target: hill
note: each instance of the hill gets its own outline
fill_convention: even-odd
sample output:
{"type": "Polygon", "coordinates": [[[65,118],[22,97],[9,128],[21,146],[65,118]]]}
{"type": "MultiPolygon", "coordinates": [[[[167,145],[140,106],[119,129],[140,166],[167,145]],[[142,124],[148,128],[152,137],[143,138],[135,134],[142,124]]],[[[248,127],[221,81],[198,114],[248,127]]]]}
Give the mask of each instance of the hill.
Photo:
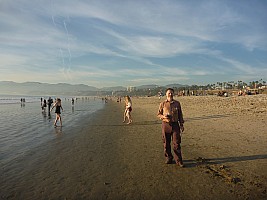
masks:
{"type": "Polygon", "coordinates": [[[94,87],[81,84],[75,85],[68,84],[64,83],[52,84],[35,82],[31,82],[19,83],[8,81],[1,81],[0,84],[0,94],[27,95],[80,95],[84,95],[84,93],[91,94],[95,94],[98,89],[94,87]]]}
{"type": "MultiPolygon", "coordinates": [[[[76,96],[83,96],[106,95],[110,95],[114,92],[118,91],[122,94],[126,93],[126,87],[119,86],[115,87],[108,87],[98,88],[90,86],[83,84],[78,84],[74,85],[65,83],[60,83],[54,84],[35,82],[30,82],[18,83],[11,81],[0,81],[0,94],[19,95],[38,95],[42,96],[46,95],[57,96],[55,95],[76,96]]],[[[148,85],[143,85],[135,87],[138,90],[142,90],[140,94],[141,96],[142,91],[149,89],[153,90],[157,90],[157,88],[163,88],[174,87],[172,88],[188,87],[180,84],[170,84],[165,86],[161,86],[154,84],[148,85]]]]}

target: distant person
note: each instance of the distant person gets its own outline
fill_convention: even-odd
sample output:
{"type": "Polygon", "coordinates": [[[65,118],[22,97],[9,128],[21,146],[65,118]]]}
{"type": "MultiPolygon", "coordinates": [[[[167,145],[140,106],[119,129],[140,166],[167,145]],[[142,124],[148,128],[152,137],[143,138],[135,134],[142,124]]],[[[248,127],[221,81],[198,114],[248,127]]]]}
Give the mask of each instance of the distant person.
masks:
{"type": "Polygon", "coordinates": [[[184,130],[184,128],[183,123],[184,123],[182,111],[181,106],[179,101],[173,99],[174,91],[172,88],[168,88],[167,90],[166,88],[166,95],[167,99],[161,103],[160,104],[157,116],[162,120],[162,137],[164,144],[164,151],[166,160],[165,164],[171,164],[173,160],[173,157],[178,166],[183,167],[184,167],[182,158],[181,147],[180,142],[181,144],[181,134],[184,130]],[[173,156],[171,150],[171,139],[173,144],[174,158],[173,156]]]}
{"type": "Polygon", "coordinates": [[[56,118],[54,122],[54,125],[56,128],[57,124],[58,119],[60,122],[61,128],[62,126],[61,112],[61,108],[63,112],[63,108],[61,104],[61,99],[59,98],[57,98],[55,103],[53,105],[50,111],[52,111],[54,107],[56,107],[55,112],[56,114],[56,118]]]}
{"type": "Polygon", "coordinates": [[[133,123],[132,122],[131,112],[132,110],[132,103],[131,98],[127,95],[125,98],[125,108],[124,112],[123,123],[126,121],[126,117],[128,119],[128,123],[127,124],[133,123]]]}
{"type": "Polygon", "coordinates": [[[20,102],[21,100],[21,107],[24,107],[25,105],[25,98],[21,98],[20,102]]]}
{"type": "Polygon", "coordinates": [[[51,106],[53,103],[53,99],[50,98],[52,97],[49,97],[47,103],[48,107],[48,111],[50,115],[50,110],[51,106]]]}
{"type": "Polygon", "coordinates": [[[41,99],[41,105],[42,107],[43,100],[42,96],[41,99]]]}
{"type": "Polygon", "coordinates": [[[74,106],[74,98],[72,98],[72,106],[74,106]]]}
{"type": "Polygon", "coordinates": [[[45,100],[44,98],[43,103],[41,107],[44,112],[47,106],[46,98],[45,100]]]}

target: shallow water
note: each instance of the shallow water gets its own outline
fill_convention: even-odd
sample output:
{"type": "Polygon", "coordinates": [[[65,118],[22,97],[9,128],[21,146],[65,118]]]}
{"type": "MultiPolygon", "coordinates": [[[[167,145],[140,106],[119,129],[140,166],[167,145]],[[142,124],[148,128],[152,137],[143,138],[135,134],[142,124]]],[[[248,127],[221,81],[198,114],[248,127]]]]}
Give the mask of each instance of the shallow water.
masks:
{"type": "MultiPolygon", "coordinates": [[[[35,148],[48,142],[58,137],[63,131],[79,125],[79,121],[86,117],[87,118],[91,116],[95,112],[104,106],[103,102],[99,99],[93,99],[93,96],[88,99],[77,99],[74,104],[74,106],[71,105],[71,101],[62,97],[62,106],[64,110],[61,115],[62,116],[63,126],[62,128],[54,128],[53,123],[55,119],[55,108],[49,115],[48,108],[44,112],[41,110],[40,97],[25,97],[26,103],[20,103],[20,97],[6,97],[0,96],[0,155],[1,167],[7,167],[15,160],[22,158],[29,152],[35,148]]],[[[68,134],[75,134],[70,132],[65,132],[68,134]]]]}

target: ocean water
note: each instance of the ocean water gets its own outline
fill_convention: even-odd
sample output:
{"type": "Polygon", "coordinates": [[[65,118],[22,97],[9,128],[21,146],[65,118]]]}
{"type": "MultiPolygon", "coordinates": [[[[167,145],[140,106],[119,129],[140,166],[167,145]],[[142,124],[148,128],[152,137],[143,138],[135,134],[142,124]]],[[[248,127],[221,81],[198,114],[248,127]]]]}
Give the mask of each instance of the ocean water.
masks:
{"type": "MultiPolygon", "coordinates": [[[[28,152],[58,137],[58,135],[64,133],[64,131],[79,125],[79,121],[85,117],[87,118],[91,116],[96,112],[104,107],[102,100],[94,97],[84,98],[81,97],[76,100],[73,107],[70,98],[61,97],[62,101],[62,106],[64,110],[61,114],[62,117],[63,127],[54,127],[53,123],[55,119],[55,107],[50,114],[47,107],[45,111],[42,111],[40,97],[25,97],[25,103],[21,101],[21,96],[0,96],[0,155],[1,167],[7,166],[15,160],[27,155],[28,152]]],[[[65,131],[68,134],[76,134],[74,133],[65,131]]]]}

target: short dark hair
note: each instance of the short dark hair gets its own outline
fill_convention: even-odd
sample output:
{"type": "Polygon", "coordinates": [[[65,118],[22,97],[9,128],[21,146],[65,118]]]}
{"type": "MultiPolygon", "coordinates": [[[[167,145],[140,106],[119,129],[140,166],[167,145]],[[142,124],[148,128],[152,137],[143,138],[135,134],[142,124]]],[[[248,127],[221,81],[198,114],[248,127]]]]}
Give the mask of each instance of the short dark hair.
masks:
{"type": "Polygon", "coordinates": [[[165,93],[169,90],[173,92],[174,94],[174,89],[172,88],[167,88],[165,91],[165,93]]]}

